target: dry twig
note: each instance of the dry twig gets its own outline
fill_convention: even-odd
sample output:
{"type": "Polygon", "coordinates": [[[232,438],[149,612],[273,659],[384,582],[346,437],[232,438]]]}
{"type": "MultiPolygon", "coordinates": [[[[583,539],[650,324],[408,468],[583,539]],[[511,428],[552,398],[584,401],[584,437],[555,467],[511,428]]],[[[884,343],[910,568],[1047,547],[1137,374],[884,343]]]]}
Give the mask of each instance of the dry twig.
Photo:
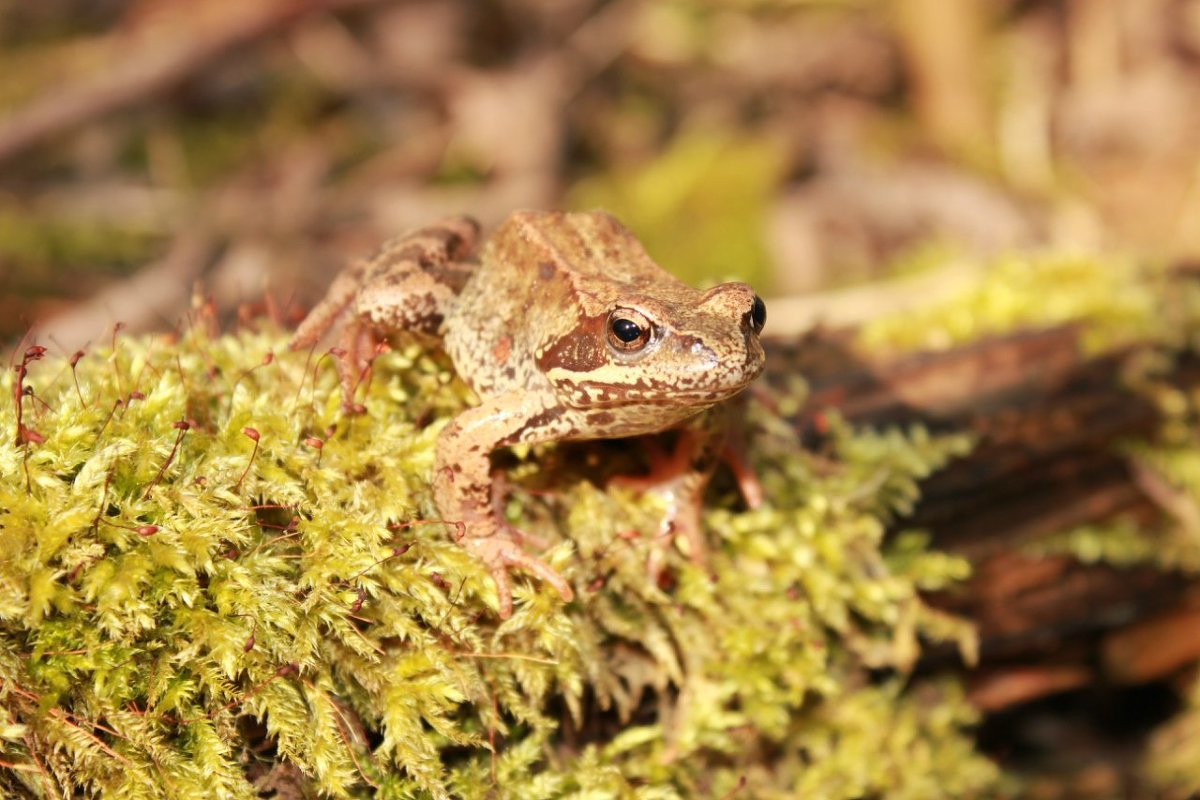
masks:
{"type": "Polygon", "coordinates": [[[373,0],[260,0],[248,2],[226,0],[204,0],[176,3],[169,9],[159,11],[151,24],[143,25],[131,33],[111,35],[109,43],[114,54],[128,53],[111,68],[81,77],[75,82],[47,94],[0,122],[0,161],[7,160],[52,136],[56,136],[88,121],[142,102],[178,83],[232,50],[245,47],[312,14],[367,3],[373,0]]]}

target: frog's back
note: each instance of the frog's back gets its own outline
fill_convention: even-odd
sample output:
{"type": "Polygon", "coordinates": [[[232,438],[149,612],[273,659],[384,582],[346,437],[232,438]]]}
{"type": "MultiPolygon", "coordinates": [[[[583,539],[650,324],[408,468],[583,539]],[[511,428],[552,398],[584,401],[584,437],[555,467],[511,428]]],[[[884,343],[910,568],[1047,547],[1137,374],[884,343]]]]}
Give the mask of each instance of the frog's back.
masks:
{"type": "Polygon", "coordinates": [[[536,365],[539,345],[562,340],[589,318],[606,314],[615,296],[645,289],[661,295],[665,288],[694,292],[655,264],[638,241],[615,218],[604,212],[560,212],[517,211],[505,220],[489,238],[480,257],[482,262],[460,295],[446,327],[445,345],[459,373],[482,397],[514,389],[537,389],[549,386],[536,365]]]}

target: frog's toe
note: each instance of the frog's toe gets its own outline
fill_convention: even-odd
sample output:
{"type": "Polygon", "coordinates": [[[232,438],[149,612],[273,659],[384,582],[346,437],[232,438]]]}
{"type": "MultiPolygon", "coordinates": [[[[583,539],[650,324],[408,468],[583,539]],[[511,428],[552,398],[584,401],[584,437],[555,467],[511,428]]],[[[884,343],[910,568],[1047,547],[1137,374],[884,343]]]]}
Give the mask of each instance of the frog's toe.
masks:
{"type": "Polygon", "coordinates": [[[764,501],[764,490],[757,475],[749,463],[744,448],[744,442],[738,441],[726,445],[721,454],[722,459],[732,472],[740,492],[747,507],[751,509],[756,509],[762,506],[764,501]]]}
{"type": "Polygon", "coordinates": [[[513,606],[511,584],[508,573],[511,568],[520,568],[551,585],[566,603],[574,599],[574,592],[570,584],[556,571],[543,561],[524,552],[517,543],[506,537],[495,536],[484,538],[467,540],[467,546],[484,562],[496,583],[500,617],[505,618],[511,616],[513,606]]]}
{"type": "Polygon", "coordinates": [[[497,590],[499,617],[505,620],[511,616],[513,609],[513,605],[511,585],[506,566],[496,566],[489,569],[497,590]]]}

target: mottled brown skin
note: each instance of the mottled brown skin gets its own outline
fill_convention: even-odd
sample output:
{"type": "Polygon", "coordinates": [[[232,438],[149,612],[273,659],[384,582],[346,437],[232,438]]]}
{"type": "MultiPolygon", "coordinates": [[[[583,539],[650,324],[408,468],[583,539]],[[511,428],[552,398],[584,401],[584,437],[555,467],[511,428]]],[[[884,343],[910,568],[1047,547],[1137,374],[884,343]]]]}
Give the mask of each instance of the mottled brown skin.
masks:
{"type": "Polygon", "coordinates": [[[761,372],[764,356],[758,337],[766,311],[747,285],[729,282],[703,292],[686,286],[655,264],[630,232],[607,213],[519,212],[512,214],[487,240],[477,263],[469,261],[479,230],[468,218],[454,218],[387,242],[373,258],[348,266],[297,331],[292,348],[311,346],[346,312],[352,317],[342,334],[341,376],[347,406],[370,363],[375,337],[399,330],[440,337],[460,376],[477,392],[481,403],[455,417],[438,438],[433,485],[435,501],[444,520],[461,524],[463,544],[484,561],[496,581],[501,616],[508,617],[512,607],[508,568],[521,567],[548,581],[567,602],[574,596],[570,584],[544,562],[524,552],[514,531],[495,512],[489,456],[495,449],[519,443],[635,436],[682,426],[679,447],[654,485],[678,507],[664,531],[685,536],[693,558],[704,557],[698,514],[698,500],[723,446],[723,431],[705,411],[741,391],[761,372]]]}

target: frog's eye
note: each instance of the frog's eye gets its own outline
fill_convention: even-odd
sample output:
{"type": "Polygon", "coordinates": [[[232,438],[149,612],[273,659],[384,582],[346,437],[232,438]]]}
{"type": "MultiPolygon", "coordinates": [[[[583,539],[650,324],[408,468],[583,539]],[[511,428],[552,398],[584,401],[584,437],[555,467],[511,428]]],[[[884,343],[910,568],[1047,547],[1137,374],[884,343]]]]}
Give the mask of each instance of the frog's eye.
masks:
{"type": "Polygon", "coordinates": [[[645,347],[652,337],[653,327],[649,320],[641,313],[631,309],[619,308],[610,313],[608,324],[608,342],[615,350],[623,352],[635,352],[645,347]]]}
{"type": "Polygon", "coordinates": [[[759,296],[755,295],[749,315],[750,321],[756,334],[761,333],[765,325],[766,319],[766,309],[765,304],[759,296]]]}

